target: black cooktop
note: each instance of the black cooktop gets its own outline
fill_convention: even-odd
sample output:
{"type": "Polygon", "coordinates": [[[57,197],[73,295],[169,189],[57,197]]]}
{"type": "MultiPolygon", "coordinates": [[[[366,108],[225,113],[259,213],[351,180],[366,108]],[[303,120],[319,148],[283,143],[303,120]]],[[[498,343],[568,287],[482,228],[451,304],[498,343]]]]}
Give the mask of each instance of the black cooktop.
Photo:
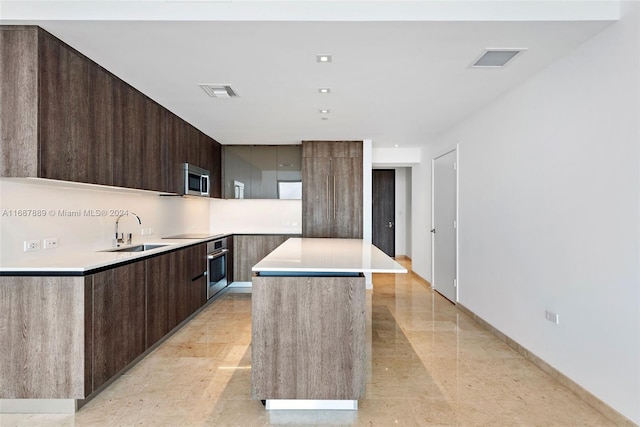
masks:
{"type": "Polygon", "coordinates": [[[163,239],[203,239],[213,237],[223,236],[223,234],[200,233],[199,233],[188,233],[184,234],[179,234],[179,235],[163,237],[163,239]]]}

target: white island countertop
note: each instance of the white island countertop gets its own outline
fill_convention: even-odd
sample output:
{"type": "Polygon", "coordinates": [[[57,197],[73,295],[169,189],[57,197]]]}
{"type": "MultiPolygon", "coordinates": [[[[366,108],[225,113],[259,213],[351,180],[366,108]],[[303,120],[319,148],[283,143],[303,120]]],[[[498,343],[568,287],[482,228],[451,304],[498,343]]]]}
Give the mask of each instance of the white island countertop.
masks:
{"type": "Polygon", "coordinates": [[[406,269],[375,246],[360,239],[314,238],[290,238],[260,261],[251,269],[255,272],[315,272],[338,273],[407,273],[406,269]]]}

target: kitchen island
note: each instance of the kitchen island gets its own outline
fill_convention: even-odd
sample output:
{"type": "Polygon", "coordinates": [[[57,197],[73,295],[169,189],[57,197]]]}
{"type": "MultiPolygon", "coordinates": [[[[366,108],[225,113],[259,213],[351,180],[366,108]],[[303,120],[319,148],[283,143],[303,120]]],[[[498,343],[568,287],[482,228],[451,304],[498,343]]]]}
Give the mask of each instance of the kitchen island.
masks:
{"type": "Polygon", "coordinates": [[[291,238],[281,245],[253,267],[252,312],[252,398],[266,401],[266,409],[357,409],[357,400],[363,397],[366,378],[366,296],[364,273],[406,273],[407,270],[374,246],[359,239],[291,238]]]}

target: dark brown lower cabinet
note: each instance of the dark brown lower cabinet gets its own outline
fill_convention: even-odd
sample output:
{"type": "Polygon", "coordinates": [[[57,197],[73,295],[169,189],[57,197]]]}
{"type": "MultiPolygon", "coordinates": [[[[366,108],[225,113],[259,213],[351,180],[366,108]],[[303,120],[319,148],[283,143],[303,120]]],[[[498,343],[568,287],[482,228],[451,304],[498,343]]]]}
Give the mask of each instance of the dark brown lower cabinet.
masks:
{"type": "Polygon", "coordinates": [[[182,251],[186,257],[187,265],[186,274],[178,285],[178,290],[179,300],[184,302],[178,306],[177,319],[179,323],[188,317],[206,302],[206,278],[205,274],[206,270],[207,254],[207,244],[202,244],[190,247],[182,251]]]}
{"type": "Polygon", "coordinates": [[[299,237],[299,235],[233,235],[233,241],[234,261],[233,280],[239,282],[250,282],[252,279],[252,267],[281,244],[291,237],[299,237]]]}
{"type": "Polygon", "coordinates": [[[145,266],[143,262],[139,262],[108,270],[92,275],[93,285],[93,352],[92,362],[93,382],[92,391],[96,390],[145,351],[145,266]]]}
{"type": "Polygon", "coordinates": [[[189,295],[190,295],[191,308],[189,314],[190,315],[206,303],[207,299],[207,279],[206,275],[207,265],[207,244],[203,244],[191,248],[190,258],[192,263],[192,271],[190,279],[191,283],[189,295]]]}
{"type": "Polygon", "coordinates": [[[147,346],[150,347],[192,314],[206,302],[206,283],[203,274],[206,269],[206,244],[201,244],[146,260],[147,308],[147,346]]]}
{"type": "Polygon", "coordinates": [[[85,276],[57,277],[36,276],[0,277],[0,313],[6,313],[7,323],[0,326],[0,399],[84,399],[89,397],[121,372],[143,353],[206,303],[206,280],[202,273],[206,267],[207,244],[199,244],[85,276]]]}
{"type": "Polygon", "coordinates": [[[147,334],[147,347],[151,346],[163,337],[178,324],[176,316],[176,306],[180,306],[182,302],[178,297],[176,282],[184,276],[184,264],[182,260],[181,251],[177,251],[145,260],[146,268],[147,302],[147,320],[146,324],[147,334]]]}

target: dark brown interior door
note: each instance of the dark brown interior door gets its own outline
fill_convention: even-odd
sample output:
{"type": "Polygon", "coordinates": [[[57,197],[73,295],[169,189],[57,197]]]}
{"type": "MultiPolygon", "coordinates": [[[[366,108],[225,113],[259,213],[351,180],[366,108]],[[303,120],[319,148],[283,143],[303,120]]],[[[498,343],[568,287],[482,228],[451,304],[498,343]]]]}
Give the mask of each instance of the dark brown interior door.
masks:
{"type": "Polygon", "coordinates": [[[372,194],[373,212],[373,216],[372,243],[391,257],[395,256],[395,170],[373,170],[372,194]]]}

